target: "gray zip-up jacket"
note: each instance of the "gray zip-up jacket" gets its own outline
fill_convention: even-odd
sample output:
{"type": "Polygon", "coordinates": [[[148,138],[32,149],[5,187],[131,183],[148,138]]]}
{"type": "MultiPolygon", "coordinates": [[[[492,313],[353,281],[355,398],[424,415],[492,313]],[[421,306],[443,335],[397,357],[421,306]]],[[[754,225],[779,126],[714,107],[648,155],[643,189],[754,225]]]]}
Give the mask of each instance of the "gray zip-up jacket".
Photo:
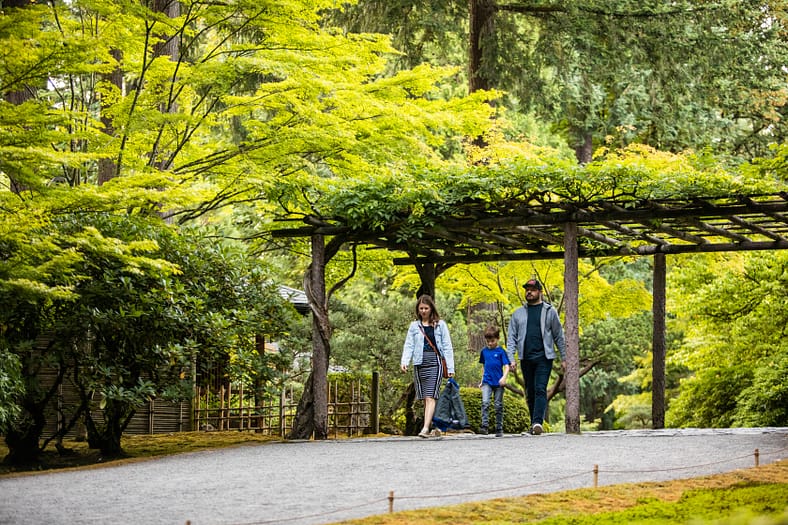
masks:
{"type": "MultiPolygon", "coordinates": [[[[565,360],[565,342],[563,329],[556,309],[548,303],[544,302],[541,311],[541,332],[546,359],[555,359],[556,355],[554,346],[558,348],[562,360],[565,360]]],[[[523,359],[528,319],[527,307],[523,306],[517,309],[511,317],[508,328],[507,349],[507,354],[511,363],[514,363],[514,352],[516,348],[519,359],[523,359]]]]}

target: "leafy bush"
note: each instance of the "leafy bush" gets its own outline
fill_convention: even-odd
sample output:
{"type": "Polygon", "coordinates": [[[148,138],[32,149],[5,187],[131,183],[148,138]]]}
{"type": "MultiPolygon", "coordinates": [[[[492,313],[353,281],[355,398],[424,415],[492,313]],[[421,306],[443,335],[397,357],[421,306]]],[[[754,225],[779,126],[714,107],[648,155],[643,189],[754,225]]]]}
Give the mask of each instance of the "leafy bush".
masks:
{"type": "MultiPolygon", "coordinates": [[[[504,433],[519,433],[529,428],[529,423],[530,419],[527,407],[525,401],[519,396],[507,391],[504,395],[504,433]]],[[[477,432],[481,425],[481,392],[480,388],[462,387],[460,392],[471,429],[477,432]]],[[[492,401],[491,403],[490,412],[491,421],[491,425],[494,425],[494,409],[492,401]]]]}
{"type": "Polygon", "coordinates": [[[613,410],[616,418],[616,428],[631,429],[643,429],[652,427],[652,416],[651,393],[646,392],[633,395],[618,395],[608,408],[613,410]]]}
{"type": "Polygon", "coordinates": [[[0,431],[4,428],[6,424],[11,423],[21,412],[20,407],[17,403],[18,399],[22,396],[24,389],[24,384],[22,380],[22,375],[21,364],[17,356],[4,350],[0,355],[0,431]]]}
{"type": "Polygon", "coordinates": [[[734,368],[709,367],[696,373],[696,375],[683,381],[679,396],[672,403],[666,415],[668,427],[690,427],[723,428],[733,426],[733,417],[736,407],[736,399],[740,392],[752,384],[752,374],[742,366],[734,368]]]}
{"type": "Polygon", "coordinates": [[[788,351],[776,355],[774,359],[755,370],[752,385],[742,391],[737,398],[738,403],[734,420],[734,425],[747,427],[756,426],[788,426],[788,380],[788,351]]]}

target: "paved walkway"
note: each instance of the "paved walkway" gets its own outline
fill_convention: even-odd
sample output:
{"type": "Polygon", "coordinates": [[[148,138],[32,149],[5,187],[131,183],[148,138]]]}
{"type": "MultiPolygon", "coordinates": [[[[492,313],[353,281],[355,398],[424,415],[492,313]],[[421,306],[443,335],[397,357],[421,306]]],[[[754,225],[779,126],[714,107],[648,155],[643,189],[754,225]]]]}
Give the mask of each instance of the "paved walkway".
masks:
{"type": "Polygon", "coordinates": [[[296,525],[323,524],[388,512],[388,495],[393,490],[395,511],[593,486],[593,465],[599,465],[599,485],[686,478],[753,467],[757,448],[761,465],[788,458],[788,428],[590,432],[579,435],[547,434],[540,436],[507,435],[501,438],[460,434],[427,440],[406,437],[310,442],[269,443],[178,455],[160,459],[82,471],[56,472],[0,479],[0,524],[17,525],[62,524],[185,525],[243,525],[277,523],[296,525]],[[499,473],[494,481],[488,475],[493,469],[499,473]]]}

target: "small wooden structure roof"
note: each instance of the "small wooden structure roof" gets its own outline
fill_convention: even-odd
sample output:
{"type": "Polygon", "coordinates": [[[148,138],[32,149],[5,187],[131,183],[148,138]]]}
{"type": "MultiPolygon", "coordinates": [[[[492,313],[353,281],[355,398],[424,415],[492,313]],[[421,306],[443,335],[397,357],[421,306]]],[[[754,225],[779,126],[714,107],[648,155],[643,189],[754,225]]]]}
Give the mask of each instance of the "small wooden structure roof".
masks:
{"type": "Polygon", "coordinates": [[[290,302],[301,315],[305,315],[310,312],[310,307],[306,295],[304,291],[293,288],[283,285],[278,285],[278,292],[282,298],[290,302]]]}

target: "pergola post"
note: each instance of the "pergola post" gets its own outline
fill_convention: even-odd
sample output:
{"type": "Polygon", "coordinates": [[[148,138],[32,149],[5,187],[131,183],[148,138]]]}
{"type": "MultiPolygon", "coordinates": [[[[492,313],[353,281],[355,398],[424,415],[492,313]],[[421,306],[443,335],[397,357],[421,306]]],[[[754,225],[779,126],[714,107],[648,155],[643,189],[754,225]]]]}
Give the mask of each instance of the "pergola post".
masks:
{"type": "Polygon", "coordinates": [[[565,319],[564,326],[566,349],[565,389],[566,401],[565,428],[567,433],[580,434],[580,400],[579,377],[580,362],[579,357],[579,320],[578,297],[579,292],[578,275],[578,248],[577,237],[578,231],[577,224],[573,222],[567,222],[564,227],[564,305],[565,319]]]}
{"type": "Polygon", "coordinates": [[[653,318],[652,361],[652,428],[657,429],[665,428],[665,382],[666,346],[666,254],[657,252],[654,256],[653,281],[653,304],[652,308],[653,318]]]}

